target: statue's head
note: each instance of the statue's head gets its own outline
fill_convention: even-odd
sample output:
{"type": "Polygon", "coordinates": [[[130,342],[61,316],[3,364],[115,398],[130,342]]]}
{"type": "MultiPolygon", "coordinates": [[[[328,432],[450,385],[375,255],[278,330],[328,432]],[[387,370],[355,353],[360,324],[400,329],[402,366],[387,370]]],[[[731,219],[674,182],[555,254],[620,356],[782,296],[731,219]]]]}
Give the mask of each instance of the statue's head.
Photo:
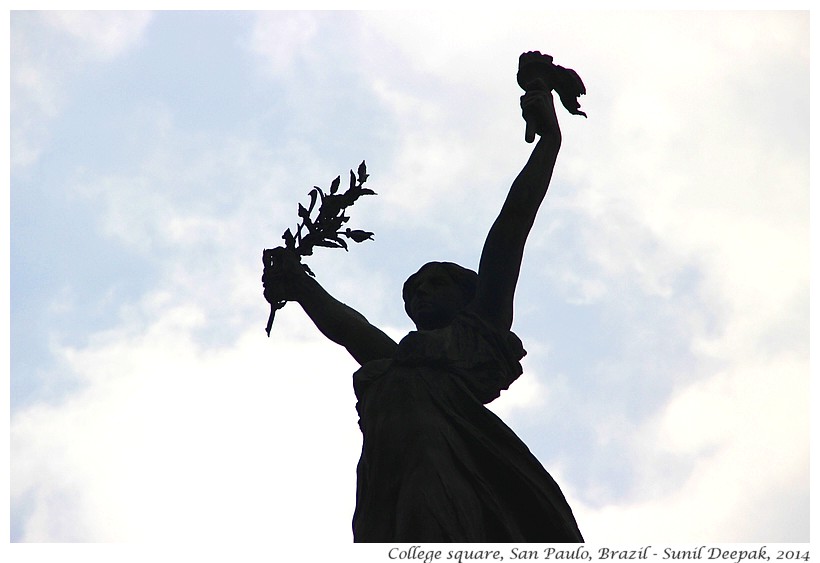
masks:
{"type": "Polygon", "coordinates": [[[450,262],[431,262],[424,265],[405,282],[402,293],[407,314],[420,330],[428,330],[447,326],[463,308],[467,306],[474,298],[477,286],[478,276],[474,271],[450,262]]]}

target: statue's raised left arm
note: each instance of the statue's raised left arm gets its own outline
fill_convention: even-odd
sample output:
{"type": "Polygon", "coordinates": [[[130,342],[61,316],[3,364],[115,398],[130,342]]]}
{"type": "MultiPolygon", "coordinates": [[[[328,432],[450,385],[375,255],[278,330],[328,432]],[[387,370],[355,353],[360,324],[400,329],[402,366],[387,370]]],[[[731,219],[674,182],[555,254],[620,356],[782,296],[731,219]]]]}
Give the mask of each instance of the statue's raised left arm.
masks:
{"type": "Polygon", "coordinates": [[[527,162],[513,183],[498,217],[492,225],[483,248],[478,271],[479,277],[474,307],[483,318],[501,330],[510,330],[513,318],[513,298],[519,275],[526,240],[534,223],[537,212],[546,194],[561,144],[561,134],[554,107],[552,93],[548,90],[527,92],[521,99],[522,111],[526,120],[537,122],[540,138],[527,162]]]}

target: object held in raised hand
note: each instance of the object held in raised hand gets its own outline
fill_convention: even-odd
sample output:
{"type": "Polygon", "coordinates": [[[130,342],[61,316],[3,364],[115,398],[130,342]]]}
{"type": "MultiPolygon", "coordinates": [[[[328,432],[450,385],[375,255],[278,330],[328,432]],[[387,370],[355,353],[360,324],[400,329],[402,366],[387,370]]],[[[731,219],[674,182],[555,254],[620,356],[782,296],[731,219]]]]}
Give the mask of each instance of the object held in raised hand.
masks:
{"type": "MultiPolygon", "coordinates": [[[[580,109],[579,96],[586,94],[586,89],[580,77],[574,70],[555,65],[551,56],[535,51],[520,54],[517,78],[518,85],[527,92],[542,90],[554,90],[559,96],[563,106],[572,114],[586,116],[580,109]]],[[[539,125],[528,119],[526,125],[525,140],[529,143],[533,142],[539,125]]]]}

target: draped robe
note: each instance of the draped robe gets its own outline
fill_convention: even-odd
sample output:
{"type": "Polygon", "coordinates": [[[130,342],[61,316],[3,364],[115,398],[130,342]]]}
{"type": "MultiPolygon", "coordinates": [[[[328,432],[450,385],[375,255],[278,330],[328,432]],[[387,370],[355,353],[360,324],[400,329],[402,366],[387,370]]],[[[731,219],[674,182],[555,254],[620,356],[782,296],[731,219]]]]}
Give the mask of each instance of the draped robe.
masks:
{"type": "Polygon", "coordinates": [[[468,309],[445,328],[411,332],[400,342],[394,357],[365,363],[355,374],[353,380],[363,441],[362,453],[357,469],[357,498],[353,522],[354,542],[584,542],[573,514],[558,485],[526,446],[505,423],[484,406],[499,396],[522,372],[520,361],[526,353],[514,332],[499,332],[468,309]]]}

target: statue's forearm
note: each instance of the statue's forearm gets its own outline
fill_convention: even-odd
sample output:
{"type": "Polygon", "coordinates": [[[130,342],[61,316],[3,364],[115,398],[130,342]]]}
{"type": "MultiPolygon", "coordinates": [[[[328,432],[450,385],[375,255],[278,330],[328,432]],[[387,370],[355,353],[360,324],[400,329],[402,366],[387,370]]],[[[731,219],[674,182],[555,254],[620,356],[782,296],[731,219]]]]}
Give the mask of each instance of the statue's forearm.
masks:
{"type": "Polygon", "coordinates": [[[371,360],[392,356],[396,343],[379,329],[368,322],[362,314],[333,297],[314,278],[306,278],[300,288],[297,300],[322,334],[330,340],[346,348],[351,355],[361,364],[371,360]]]}
{"type": "Polygon", "coordinates": [[[324,335],[338,344],[344,337],[345,328],[350,325],[354,325],[363,322],[367,322],[365,318],[355,310],[331,296],[314,278],[306,277],[301,285],[297,300],[314,323],[324,335]]]}
{"type": "Polygon", "coordinates": [[[561,143],[560,133],[556,135],[544,136],[540,138],[527,162],[513,183],[502,211],[502,217],[506,211],[515,216],[516,221],[524,221],[531,225],[547,191],[552,175],[561,143]]]}
{"type": "Polygon", "coordinates": [[[560,146],[560,135],[549,137],[542,137],[536,145],[528,161],[514,182],[503,205],[501,212],[489,231],[483,250],[479,266],[479,284],[476,301],[478,309],[485,318],[502,329],[509,330],[513,319],[513,298],[523,256],[524,246],[538,210],[546,194],[560,146]]]}

